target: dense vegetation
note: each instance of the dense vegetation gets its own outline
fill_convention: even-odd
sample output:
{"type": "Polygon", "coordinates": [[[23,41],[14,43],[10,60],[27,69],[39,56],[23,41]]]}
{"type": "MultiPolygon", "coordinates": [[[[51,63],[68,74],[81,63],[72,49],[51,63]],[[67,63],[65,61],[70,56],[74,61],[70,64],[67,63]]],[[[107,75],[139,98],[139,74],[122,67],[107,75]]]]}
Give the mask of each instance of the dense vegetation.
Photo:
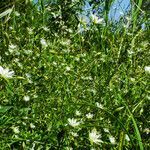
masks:
{"type": "Polygon", "coordinates": [[[13,1],[2,1],[0,15],[0,118],[0,149],[5,150],[9,149],[16,150],[50,150],[102,150],[114,149],[121,150],[139,150],[150,149],[149,139],[150,133],[150,116],[149,112],[150,90],[150,75],[149,30],[149,22],[147,4],[141,0],[137,1],[131,1],[131,9],[116,21],[110,20],[108,14],[114,1],[90,1],[90,3],[97,13],[92,13],[86,18],[82,15],[85,2],[76,0],[64,0],[46,1],[45,3],[41,0],[36,4],[29,0],[23,1],[11,0],[13,1]]]}

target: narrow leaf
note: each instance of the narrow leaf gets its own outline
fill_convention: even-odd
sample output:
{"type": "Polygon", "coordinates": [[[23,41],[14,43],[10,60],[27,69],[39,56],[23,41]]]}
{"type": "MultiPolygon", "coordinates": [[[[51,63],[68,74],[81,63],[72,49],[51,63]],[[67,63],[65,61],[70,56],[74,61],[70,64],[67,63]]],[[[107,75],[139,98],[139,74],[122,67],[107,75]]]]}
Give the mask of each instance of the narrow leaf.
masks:
{"type": "Polygon", "coordinates": [[[8,9],[0,14],[0,18],[1,18],[11,13],[12,12],[12,8],[8,9]]]}

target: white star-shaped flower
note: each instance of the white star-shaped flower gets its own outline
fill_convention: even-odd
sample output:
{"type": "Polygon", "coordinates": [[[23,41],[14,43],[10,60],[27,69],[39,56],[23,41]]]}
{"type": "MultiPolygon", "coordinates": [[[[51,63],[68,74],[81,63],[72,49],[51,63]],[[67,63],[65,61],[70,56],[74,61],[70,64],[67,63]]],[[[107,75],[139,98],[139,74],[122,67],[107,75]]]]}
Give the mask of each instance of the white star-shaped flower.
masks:
{"type": "Polygon", "coordinates": [[[75,127],[79,126],[80,124],[81,123],[77,121],[77,119],[72,118],[71,120],[69,117],[68,121],[70,126],[75,127]]]}
{"type": "Polygon", "coordinates": [[[4,69],[4,68],[0,66],[0,75],[5,78],[12,78],[13,74],[14,76],[14,71],[10,71],[8,68],[4,69]]]}
{"type": "Polygon", "coordinates": [[[41,38],[40,42],[43,47],[47,47],[48,46],[46,40],[42,38],[41,38]]]}
{"type": "Polygon", "coordinates": [[[28,102],[30,99],[31,98],[27,95],[23,97],[23,100],[26,102],[28,102]]]}
{"type": "Polygon", "coordinates": [[[113,136],[109,136],[109,141],[110,139],[111,144],[115,144],[116,142],[114,137],[113,136]]]}
{"type": "Polygon", "coordinates": [[[150,73],[150,66],[145,66],[144,70],[145,68],[145,72],[150,73]]]}
{"type": "Polygon", "coordinates": [[[93,118],[94,115],[90,113],[89,113],[85,115],[87,116],[86,117],[89,119],[93,118]]]}
{"type": "Polygon", "coordinates": [[[99,134],[95,128],[89,133],[89,139],[91,142],[92,143],[98,144],[102,143],[102,140],[99,138],[101,138],[101,134],[99,134]]]}
{"type": "Polygon", "coordinates": [[[98,18],[95,14],[91,14],[91,19],[94,24],[101,24],[103,22],[103,18],[98,18]]]}

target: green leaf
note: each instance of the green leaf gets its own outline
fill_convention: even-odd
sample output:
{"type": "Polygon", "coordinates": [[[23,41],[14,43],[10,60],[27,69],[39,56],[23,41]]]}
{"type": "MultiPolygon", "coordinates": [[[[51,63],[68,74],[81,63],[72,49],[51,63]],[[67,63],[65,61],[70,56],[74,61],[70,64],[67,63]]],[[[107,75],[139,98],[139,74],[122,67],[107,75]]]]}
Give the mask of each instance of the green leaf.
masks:
{"type": "Polygon", "coordinates": [[[1,106],[0,104],[0,113],[4,113],[11,109],[13,107],[11,106],[1,106]]]}
{"type": "Polygon", "coordinates": [[[125,108],[123,107],[119,107],[115,109],[115,113],[116,112],[120,111],[125,108]]]}

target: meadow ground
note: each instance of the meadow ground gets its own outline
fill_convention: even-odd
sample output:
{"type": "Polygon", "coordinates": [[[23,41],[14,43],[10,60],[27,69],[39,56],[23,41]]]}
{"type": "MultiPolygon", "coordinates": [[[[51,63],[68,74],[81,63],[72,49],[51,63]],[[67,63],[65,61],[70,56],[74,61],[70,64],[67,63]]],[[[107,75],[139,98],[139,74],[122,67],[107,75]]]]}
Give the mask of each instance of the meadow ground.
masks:
{"type": "Polygon", "coordinates": [[[28,8],[24,10],[18,7],[8,10],[4,13],[0,14],[1,23],[0,24],[0,149],[3,150],[11,149],[16,150],[60,150],[109,150],[130,150],[141,150],[150,148],[149,140],[150,130],[149,128],[150,124],[149,104],[150,98],[150,89],[149,85],[150,79],[149,39],[147,19],[144,15],[139,19],[131,13],[121,19],[117,22],[99,19],[96,15],[91,16],[91,21],[90,25],[86,25],[86,21],[80,17],[77,28],[73,28],[76,22],[68,25],[63,21],[58,12],[52,13],[48,7],[41,10],[27,4],[28,8]],[[53,23],[48,21],[46,16],[51,16],[56,19],[53,23]],[[145,27],[141,28],[144,23],[145,27]]]}

